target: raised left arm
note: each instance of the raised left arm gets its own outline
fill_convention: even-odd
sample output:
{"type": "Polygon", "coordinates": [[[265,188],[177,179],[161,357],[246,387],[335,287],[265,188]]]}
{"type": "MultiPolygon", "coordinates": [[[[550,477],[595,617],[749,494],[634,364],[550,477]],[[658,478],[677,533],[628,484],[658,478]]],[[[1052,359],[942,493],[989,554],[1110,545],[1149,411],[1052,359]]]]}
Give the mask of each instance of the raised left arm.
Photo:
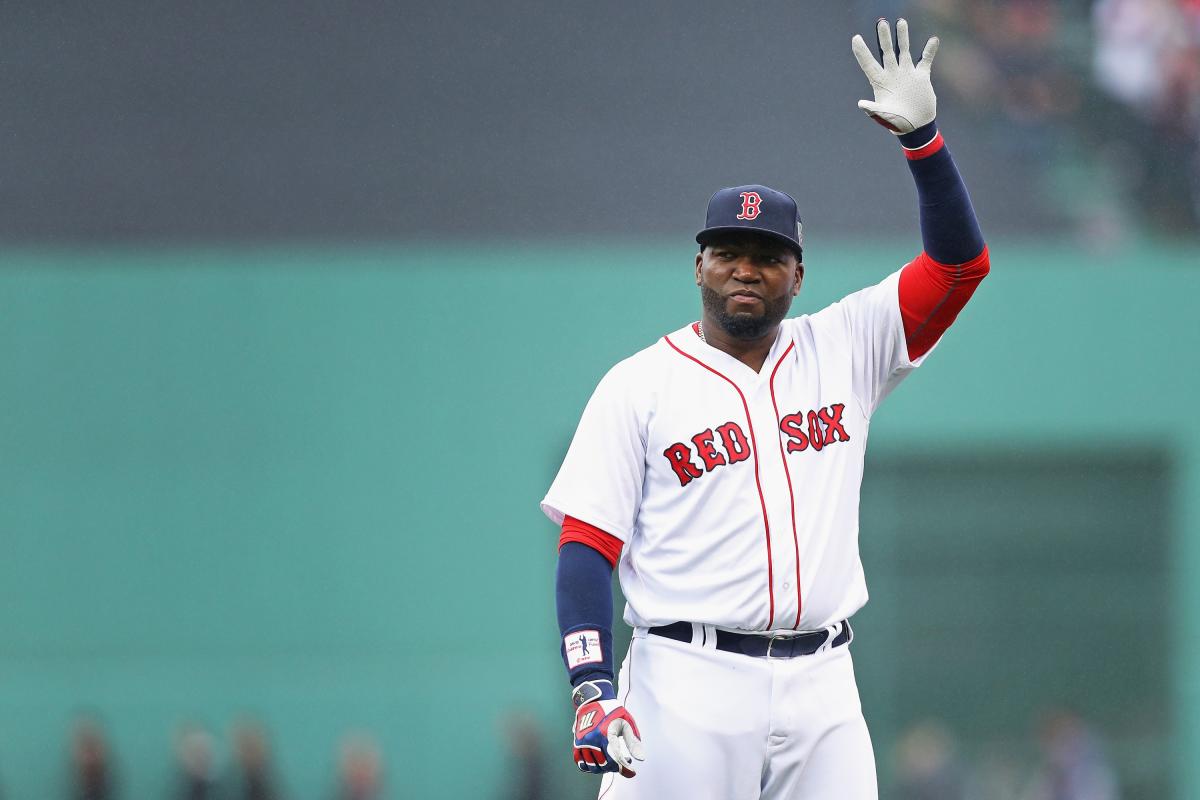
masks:
{"type": "Polygon", "coordinates": [[[899,300],[910,360],[926,354],[953,322],[989,269],[989,255],[965,186],[936,123],[936,99],[929,76],[939,40],[933,36],[925,46],[921,61],[914,65],[910,56],[907,20],[897,21],[898,52],[892,45],[891,29],[883,18],[876,25],[882,64],[874,59],[861,36],[854,36],[851,47],[874,91],[875,101],[860,100],[859,107],[877,122],[899,137],[917,188],[919,201],[923,252],[903,269],[899,285],[899,300]]]}

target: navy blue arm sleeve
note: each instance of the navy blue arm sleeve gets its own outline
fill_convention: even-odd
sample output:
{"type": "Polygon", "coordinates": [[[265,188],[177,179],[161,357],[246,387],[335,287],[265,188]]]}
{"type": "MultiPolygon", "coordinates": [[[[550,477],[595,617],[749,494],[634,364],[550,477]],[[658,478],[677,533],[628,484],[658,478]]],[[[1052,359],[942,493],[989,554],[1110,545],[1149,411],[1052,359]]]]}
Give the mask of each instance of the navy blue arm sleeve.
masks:
{"type": "MultiPolygon", "coordinates": [[[[963,264],[980,255],[984,247],[984,241],[968,193],[948,148],[944,144],[938,151],[927,157],[907,161],[917,188],[920,207],[920,224],[924,251],[935,261],[947,265],[963,264]]],[[[932,141],[939,133],[935,121],[899,137],[901,144],[908,149],[918,148],[932,141]]]]}
{"type": "Polygon", "coordinates": [[[612,565],[600,552],[580,542],[566,542],[559,550],[556,574],[556,602],[558,622],[564,643],[560,651],[566,665],[565,641],[570,634],[588,630],[597,630],[600,640],[600,660],[579,665],[573,670],[568,669],[572,687],[588,680],[604,679],[612,681],[614,675],[612,653],[612,565]]]}

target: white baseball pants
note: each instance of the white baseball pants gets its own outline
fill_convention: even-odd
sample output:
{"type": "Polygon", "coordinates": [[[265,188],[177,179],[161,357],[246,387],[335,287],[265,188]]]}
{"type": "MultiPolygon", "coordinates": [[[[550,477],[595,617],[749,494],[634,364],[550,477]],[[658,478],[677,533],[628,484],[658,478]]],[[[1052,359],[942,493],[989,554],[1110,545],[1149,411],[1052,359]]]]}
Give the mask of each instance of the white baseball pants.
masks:
{"type": "Polygon", "coordinates": [[[598,798],[605,800],[807,800],[878,800],[873,749],[862,713],[848,645],[789,659],[765,659],[716,650],[710,626],[706,645],[682,643],[637,629],[619,675],[619,697],[637,722],[647,759],[634,765],[638,775],[627,779],[611,773],[604,776],[598,798]]]}

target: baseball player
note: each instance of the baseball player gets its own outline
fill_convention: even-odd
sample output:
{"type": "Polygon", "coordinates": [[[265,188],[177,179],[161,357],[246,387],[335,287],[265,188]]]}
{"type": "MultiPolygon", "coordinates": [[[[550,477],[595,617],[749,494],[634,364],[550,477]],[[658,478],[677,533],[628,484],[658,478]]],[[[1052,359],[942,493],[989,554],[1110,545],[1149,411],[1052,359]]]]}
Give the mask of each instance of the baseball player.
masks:
{"type": "Polygon", "coordinates": [[[882,281],[811,315],[785,318],[804,276],[802,228],[793,197],[758,184],[721,189],[710,198],[694,267],[702,317],[611,368],[591,397],[560,470],[541,507],[561,529],[556,582],[562,653],[572,683],[574,758],[581,771],[606,774],[599,795],[606,798],[785,798],[859,800],[877,797],[874,757],[852,670],[850,618],[868,599],[857,545],[859,493],[871,417],[884,397],[926,358],[988,271],[988,255],[966,190],[935,123],[935,97],[929,74],[939,40],[930,39],[918,64],[911,60],[906,21],[896,23],[898,53],[887,21],[878,21],[879,62],[858,35],[851,47],[875,94],[858,107],[897,136],[918,189],[923,252],[882,281]],[[615,685],[612,660],[611,573],[617,565],[633,639],[615,685]]]}

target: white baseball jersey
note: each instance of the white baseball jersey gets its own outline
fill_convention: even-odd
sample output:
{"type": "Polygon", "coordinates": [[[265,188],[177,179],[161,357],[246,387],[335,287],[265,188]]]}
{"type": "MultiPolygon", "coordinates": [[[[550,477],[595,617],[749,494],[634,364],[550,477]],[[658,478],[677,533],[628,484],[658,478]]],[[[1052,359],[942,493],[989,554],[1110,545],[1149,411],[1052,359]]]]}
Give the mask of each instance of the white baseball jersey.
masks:
{"type": "Polygon", "coordinates": [[[690,324],[611,368],[590,398],[563,464],[541,507],[557,525],[569,514],[624,541],[618,574],[627,601],[625,621],[636,628],[686,621],[752,631],[816,630],[848,617],[864,605],[867,594],[858,548],[859,495],[871,414],[892,388],[925,358],[909,361],[898,300],[899,271],[877,284],[813,314],[785,320],[760,372],[702,341],[690,324]]]}

